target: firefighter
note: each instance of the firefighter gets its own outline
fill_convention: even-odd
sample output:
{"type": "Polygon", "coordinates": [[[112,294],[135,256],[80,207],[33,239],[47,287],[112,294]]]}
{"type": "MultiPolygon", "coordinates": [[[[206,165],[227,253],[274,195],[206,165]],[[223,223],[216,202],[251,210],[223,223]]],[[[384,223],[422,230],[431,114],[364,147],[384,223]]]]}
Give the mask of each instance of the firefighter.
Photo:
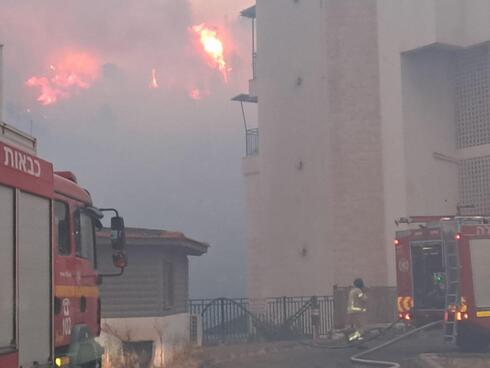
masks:
{"type": "Polygon", "coordinates": [[[354,328],[354,332],[349,335],[348,338],[349,342],[356,340],[362,340],[363,338],[365,322],[365,317],[367,310],[367,296],[365,292],[365,286],[363,280],[359,278],[353,281],[353,288],[349,291],[347,309],[348,321],[352,328],[354,328]]]}

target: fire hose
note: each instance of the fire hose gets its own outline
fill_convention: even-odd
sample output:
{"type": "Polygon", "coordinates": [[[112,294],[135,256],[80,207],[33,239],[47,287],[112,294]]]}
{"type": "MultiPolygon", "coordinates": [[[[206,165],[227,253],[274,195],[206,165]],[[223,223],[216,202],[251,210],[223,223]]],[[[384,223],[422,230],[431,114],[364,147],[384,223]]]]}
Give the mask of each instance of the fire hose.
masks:
{"type": "MultiPolygon", "coordinates": [[[[399,364],[395,362],[384,361],[364,359],[363,357],[387,347],[422,331],[436,326],[442,323],[444,321],[441,320],[435,321],[414,329],[381,344],[350,357],[351,362],[357,364],[382,367],[395,368],[400,368],[399,364]]],[[[310,347],[332,350],[338,350],[351,348],[365,344],[365,343],[379,338],[398,323],[400,322],[398,319],[382,330],[382,332],[372,337],[342,345],[334,346],[322,344],[318,344],[302,343],[310,347]]]]}
{"type": "Polygon", "coordinates": [[[381,330],[379,334],[359,340],[355,340],[346,344],[342,345],[331,345],[315,343],[314,344],[305,342],[302,342],[302,344],[310,347],[322,349],[333,350],[340,350],[347,349],[363,345],[367,342],[378,339],[400,322],[401,321],[397,319],[389,325],[381,330]]]}
{"type": "Polygon", "coordinates": [[[363,365],[377,366],[381,367],[396,368],[400,368],[399,364],[395,362],[382,361],[376,360],[363,359],[362,357],[382,349],[391,345],[399,341],[409,337],[423,330],[439,325],[443,321],[435,321],[410,331],[404,334],[386,342],[382,344],[367,350],[355,355],[350,358],[351,362],[363,365]]]}

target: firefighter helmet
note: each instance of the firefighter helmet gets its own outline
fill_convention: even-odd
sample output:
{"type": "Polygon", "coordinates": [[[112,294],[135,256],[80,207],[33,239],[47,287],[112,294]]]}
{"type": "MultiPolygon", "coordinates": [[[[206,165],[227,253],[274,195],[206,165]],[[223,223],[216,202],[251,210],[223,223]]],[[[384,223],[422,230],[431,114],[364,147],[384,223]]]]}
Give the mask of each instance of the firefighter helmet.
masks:
{"type": "Polygon", "coordinates": [[[354,280],[353,284],[356,288],[363,289],[364,287],[364,283],[362,278],[358,278],[354,280]]]}

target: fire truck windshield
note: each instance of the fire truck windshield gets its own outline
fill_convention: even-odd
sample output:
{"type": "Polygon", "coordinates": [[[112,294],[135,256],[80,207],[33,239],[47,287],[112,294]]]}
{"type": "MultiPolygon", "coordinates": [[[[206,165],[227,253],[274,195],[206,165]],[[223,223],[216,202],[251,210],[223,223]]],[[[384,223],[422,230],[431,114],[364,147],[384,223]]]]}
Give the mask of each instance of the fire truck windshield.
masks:
{"type": "Polygon", "coordinates": [[[76,255],[82,258],[88,259],[94,264],[95,256],[95,234],[94,223],[92,218],[85,210],[79,209],[81,210],[76,211],[74,221],[75,225],[76,243],[76,255]]]}
{"type": "Polygon", "coordinates": [[[60,201],[54,201],[54,218],[56,230],[56,237],[58,252],[58,254],[63,255],[69,255],[71,251],[70,243],[69,228],[68,204],[60,201]]]}

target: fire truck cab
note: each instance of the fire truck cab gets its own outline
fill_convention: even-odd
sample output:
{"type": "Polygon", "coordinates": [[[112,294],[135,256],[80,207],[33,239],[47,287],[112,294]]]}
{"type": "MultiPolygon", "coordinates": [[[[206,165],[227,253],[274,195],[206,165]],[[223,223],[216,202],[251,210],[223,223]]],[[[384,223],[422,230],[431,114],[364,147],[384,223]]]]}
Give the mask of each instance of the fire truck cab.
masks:
{"type": "Polygon", "coordinates": [[[398,306],[399,318],[420,324],[444,318],[444,337],[446,341],[452,341],[465,350],[480,350],[488,346],[490,339],[490,249],[490,230],[489,219],[479,216],[467,217],[458,216],[454,217],[414,217],[402,219],[396,223],[406,223],[409,229],[397,232],[395,242],[396,252],[398,306]]]}
{"type": "MultiPolygon", "coordinates": [[[[96,229],[101,226],[102,211],[93,206],[89,193],[79,186],[74,175],[69,172],[53,172],[52,164],[36,156],[36,139],[0,122],[0,288],[2,295],[0,306],[0,368],[59,367],[98,367],[103,350],[94,340],[100,330],[100,302],[98,288],[102,278],[97,273],[96,229]]],[[[124,249],[124,222],[117,212],[111,222],[113,232],[114,263],[121,273],[126,264],[124,249]]]]}

